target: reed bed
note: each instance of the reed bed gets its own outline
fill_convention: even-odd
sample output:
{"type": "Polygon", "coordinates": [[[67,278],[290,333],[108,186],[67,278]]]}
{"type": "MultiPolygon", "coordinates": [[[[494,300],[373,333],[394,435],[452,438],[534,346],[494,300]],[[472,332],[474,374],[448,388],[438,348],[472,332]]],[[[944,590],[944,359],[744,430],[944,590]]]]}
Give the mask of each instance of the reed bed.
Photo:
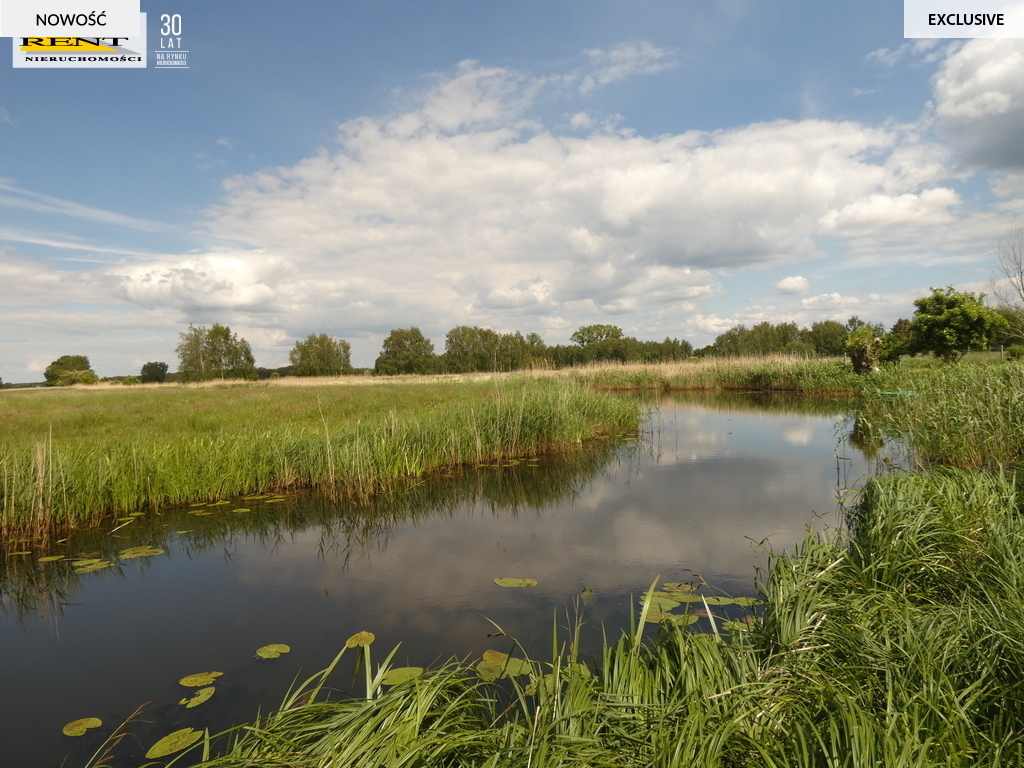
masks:
{"type": "MultiPolygon", "coordinates": [[[[350,405],[333,407],[314,399],[292,419],[278,415],[261,419],[257,406],[243,414],[233,413],[229,399],[211,400],[208,390],[201,395],[210,403],[209,423],[196,418],[194,411],[178,423],[164,415],[144,429],[132,428],[125,414],[154,407],[151,400],[119,410],[120,398],[98,409],[68,412],[63,418],[87,422],[77,431],[66,424],[44,433],[32,444],[26,439],[7,441],[0,449],[0,540],[44,542],[54,531],[94,526],[125,513],[181,503],[214,500],[263,491],[315,486],[360,499],[375,495],[399,478],[415,477],[446,466],[483,463],[502,458],[562,451],[601,434],[636,431],[639,416],[636,403],[600,394],[571,382],[536,379],[509,379],[499,384],[441,388],[427,404],[384,410],[383,403],[402,400],[382,387],[361,389],[378,404],[366,417],[353,418],[350,405]]],[[[285,396],[260,407],[265,414],[288,403],[288,390],[281,390],[285,396]]]]}
{"type": "Polygon", "coordinates": [[[860,391],[864,384],[846,361],[837,359],[809,359],[777,355],[773,356],[740,358],[708,358],[676,363],[649,365],[606,365],[590,368],[573,369],[568,375],[586,385],[608,390],[632,390],[636,389],[713,391],[718,390],[739,390],[773,392],[798,392],[823,395],[848,394],[860,391]]]}
{"type": "Polygon", "coordinates": [[[906,438],[913,447],[914,455],[925,464],[941,464],[973,469],[1024,464],[1024,363],[1007,362],[996,365],[967,363],[943,366],[921,371],[889,370],[879,377],[866,377],[871,390],[857,417],[862,426],[870,425],[877,433],[886,433],[906,438]]]}
{"type": "Polygon", "coordinates": [[[528,658],[518,643],[504,641],[506,679],[486,683],[477,677],[477,660],[452,662],[389,688],[384,684],[388,661],[374,668],[367,647],[359,650],[366,673],[365,697],[331,699],[325,684],[336,662],[289,695],[276,713],[170,763],[205,768],[238,768],[255,765],[293,768],[486,766],[492,768],[531,766],[657,768],[809,768],[1021,766],[1024,762],[1024,566],[1018,554],[1024,531],[1013,483],[1002,475],[944,471],[870,479],[847,536],[810,536],[792,552],[778,556],[761,592],[768,609],[753,609],[745,632],[711,617],[711,632],[694,632],[675,623],[662,623],[655,639],[645,639],[643,628],[653,609],[647,601],[635,626],[588,657],[581,654],[579,624],[552,633],[552,652],[544,662],[528,658]]]}

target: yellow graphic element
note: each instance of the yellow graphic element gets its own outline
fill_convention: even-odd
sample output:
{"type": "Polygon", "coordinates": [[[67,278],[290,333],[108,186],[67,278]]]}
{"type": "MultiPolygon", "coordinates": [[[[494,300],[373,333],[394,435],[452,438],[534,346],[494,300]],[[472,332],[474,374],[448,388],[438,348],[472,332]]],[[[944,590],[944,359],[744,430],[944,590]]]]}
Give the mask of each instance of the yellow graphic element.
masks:
{"type": "MultiPolygon", "coordinates": [[[[20,51],[41,52],[55,52],[66,53],[104,51],[113,52],[119,49],[103,45],[86,38],[56,37],[43,37],[39,38],[22,38],[30,42],[20,47],[20,51]]],[[[98,40],[102,38],[94,38],[98,40]]]]}

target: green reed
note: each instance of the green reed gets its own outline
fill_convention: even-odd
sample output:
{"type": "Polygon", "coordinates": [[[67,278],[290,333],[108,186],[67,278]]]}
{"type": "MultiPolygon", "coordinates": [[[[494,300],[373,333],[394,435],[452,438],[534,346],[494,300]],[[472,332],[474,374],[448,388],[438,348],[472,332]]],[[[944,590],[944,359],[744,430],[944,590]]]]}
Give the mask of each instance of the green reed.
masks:
{"type": "Polygon", "coordinates": [[[848,362],[836,359],[815,360],[777,355],[773,356],[744,358],[709,358],[663,365],[609,365],[573,370],[570,375],[577,380],[591,386],[616,390],[647,389],[670,390],[745,390],[771,392],[802,392],[810,394],[847,394],[860,391],[863,385],[862,378],[854,374],[848,362]]]}
{"type": "MultiPolygon", "coordinates": [[[[462,384],[441,387],[430,402],[367,411],[367,417],[352,417],[349,405],[310,399],[295,418],[261,418],[258,402],[250,413],[218,414],[220,428],[206,430],[187,420],[175,424],[163,422],[153,430],[124,418],[114,436],[90,435],[91,426],[40,433],[33,445],[26,437],[0,445],[0,541],[42,540],[58,529],[91,527],[122,513],[187,502],[219,499],[261,491],[316,486],[356,498],[371,497],[400,478],[413,477],[451,465],[477,464],[501,458],[563,451],[601,434],[636,430],[639,414],[635,403],[594,392],[571,382],[523,378],[485,386],[462,384]]],[[[85,405],[99,411],[97,420],[115,420],[121,399],[105,394],[85,405]]],[[[361,388],[378,402],[400,403],[412,386],[388,388],[361,388]]],[[[229,410],[234,394],[219,403],[216,389],[200,394],[212,409],[229,410]]],[[[288,405],[293,389],[281,389],[275,404],[288,405]]],[[[336,397],[358,398],[353,387],[336,397]]],[[[173,406],[173,393],[155,393],[173,406]]],[[[192,398],[195,391],[181,390],[192,398]]]]}
{"type": "Polygon", "coordinates": [[[860,412],[860,419],[878,432],[902,436],[912,444],[914,453],[922,462],[972,468],[994,468],[1001,465],[1015,465],[1024,462],[1024,363],[1007,362],[995,365],[965,363],[946,365],[918,371],[893,369],[877,377],[866,377],[871,388],[860,412]]]}

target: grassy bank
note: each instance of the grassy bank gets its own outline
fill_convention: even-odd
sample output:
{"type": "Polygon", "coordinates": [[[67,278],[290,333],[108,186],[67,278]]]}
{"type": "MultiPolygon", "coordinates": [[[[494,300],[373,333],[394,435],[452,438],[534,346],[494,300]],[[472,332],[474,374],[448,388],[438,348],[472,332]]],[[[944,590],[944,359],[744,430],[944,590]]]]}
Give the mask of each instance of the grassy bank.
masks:
{"type": "Polygon", "coordinates": [[[721,390],[739,390],[773,392],[799,392],[811,395],[851,394],[860,391],[863,384],[847,362],[840,360],[810,360],[784,356],[745,358],[711,358],[661,365],[608,365],[574,369],[565,374],[579,382],[599,389],[618,390],[633,390],[637,389],[714,391],[721,390]]]}
{"type": "Polygon", "coordinates": [[[252,385],[219,388],[3,393],[5,439],[0,451],[0,540],[43,542],[56,531],[94,526],[129,512],[193,501],[211,500],[270,490],[315,486],[356,497],[373,496],[398,478],[413,477],[450,465],[477,464],[500,458],[566,450],[595,435],[636,430],[638,415],[636,404],[594,392],[575,383],[541,378],[511,378],[496,382],[350,387],[271,387],[252,385]]]}
{"type": "MultiPolygon", "coordinates": [[[[513,653],[509,660],[491,657],[508,679],[485,683],[478,659],[441,667],[390,687],[383,668],[367,665],[366,698],[331,700],[325,693],[326,674],[292,693],[277,712],[212,747],[222,755],[196,763],[199,755],[185,753],[176,764],[216,768],[268,765],[290,768],[489,766],[565,766],[788,768],[887,766],[1019,766],[1024,758],[1024,597],[1024,567],[1018,553],[1024,530],[1013,485],[999,475],[944,471],[938,473],[880,477],[868,483],[849,538],[809,538],[792,553],[778,558],[762,591],[769,610],[752,609],[749,623],[717,621],[710,635],[685,630],[682,622],[663,622],[656,641],[646,640],[637,628],[608,643],[594,658],[582,656],[572,630],[554,639],[552,656],[544,662],[515,660],[523,653],[511,640],[495,640],[495,651],[513,653]]],[[[371,662],[368,648],[348,650],[371,662]]],[[[658,612],[648,604],[640,620],[658,612]]]]}

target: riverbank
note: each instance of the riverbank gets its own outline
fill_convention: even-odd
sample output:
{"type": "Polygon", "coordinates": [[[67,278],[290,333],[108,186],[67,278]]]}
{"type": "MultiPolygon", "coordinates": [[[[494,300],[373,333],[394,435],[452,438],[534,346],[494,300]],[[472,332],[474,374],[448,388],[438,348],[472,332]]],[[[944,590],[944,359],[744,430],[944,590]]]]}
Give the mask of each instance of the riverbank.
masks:
{"type": "Polygon", "coordinates": [[[519,377],[492,381],[435,382],[418,386],[390,383],[361,387],[227,385],[217,388],[166,388],[12,392],[0,398],[6,433],[0,452],[0,541],[43,545],[59,533],[117,521],[120,515],[182,503],[219,500],[242,495],[314,486],[336,494],[367,499],[396,481],[453,466],[567,450],[603,434],[635,433],[639,416],[636,405],[568,381],[519,377]]]}

